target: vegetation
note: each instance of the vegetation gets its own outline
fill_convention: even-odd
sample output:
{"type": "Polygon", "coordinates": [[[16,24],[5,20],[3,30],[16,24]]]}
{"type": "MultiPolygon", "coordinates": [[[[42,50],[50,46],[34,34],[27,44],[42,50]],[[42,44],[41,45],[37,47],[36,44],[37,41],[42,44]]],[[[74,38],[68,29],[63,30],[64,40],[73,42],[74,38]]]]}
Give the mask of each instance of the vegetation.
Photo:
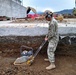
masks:
{"type": "Polygon", "coordinates": [[[62,22],[64,18],[61,14],[59,15],[55,18],[55,19],[61,22],[62,22]]]}
{"type": "Polygon", "coordinates": [[[76,8],[74,8],[73,11],[73,15],[76,16],[76,8]]]}

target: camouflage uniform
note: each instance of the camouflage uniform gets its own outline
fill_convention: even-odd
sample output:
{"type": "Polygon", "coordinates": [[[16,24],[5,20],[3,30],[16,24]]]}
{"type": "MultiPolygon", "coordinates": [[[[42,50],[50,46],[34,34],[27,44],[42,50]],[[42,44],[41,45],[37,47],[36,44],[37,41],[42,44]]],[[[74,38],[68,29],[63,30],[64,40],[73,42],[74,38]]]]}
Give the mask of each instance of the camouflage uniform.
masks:
{"type": "Polygon", "coordinates": [[[57,22],[53,17],[49,24],[48,35],[47,33],[49,43],[48,46],[47,52],[49,61],[51,62],[55,62],[54,52],[55,52],[59,39],[58,30],[58,26],[57,22]]]}

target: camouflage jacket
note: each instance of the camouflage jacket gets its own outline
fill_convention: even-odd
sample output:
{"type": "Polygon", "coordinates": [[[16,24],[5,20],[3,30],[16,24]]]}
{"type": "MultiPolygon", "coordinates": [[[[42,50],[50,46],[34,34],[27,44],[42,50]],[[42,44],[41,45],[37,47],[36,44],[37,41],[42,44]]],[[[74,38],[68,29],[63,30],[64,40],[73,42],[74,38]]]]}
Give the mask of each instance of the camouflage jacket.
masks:
{"type": "Polygon", "coordinates": [[[55,17],[53,17],[49,24],[48,35],[47,33],[48,41],[54,39],[52,40],[57,40],[58,42],[59,38],[58,29],[58,24],[56,20],[53,18],[55,17]]]}

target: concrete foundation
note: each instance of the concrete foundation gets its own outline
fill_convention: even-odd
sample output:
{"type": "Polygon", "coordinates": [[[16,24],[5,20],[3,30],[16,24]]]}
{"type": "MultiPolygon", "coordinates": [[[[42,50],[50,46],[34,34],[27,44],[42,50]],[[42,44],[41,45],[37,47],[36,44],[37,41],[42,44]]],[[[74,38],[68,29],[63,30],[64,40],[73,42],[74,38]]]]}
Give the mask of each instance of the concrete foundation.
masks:
{"type": "MultiPolygon", "coordinates": [[[[19,24],[12,23],[14,24],[10,23],[7,23],[7,25],[3,23],[3,24],[0,25],[0,50],[3,50],[3,52],[7,52],[8,50],[8,52],[12,51],[13,53],[15,52],[19,52],[20,46],[22,45],[26,45],[33,48],[35,50],[39,49],[38,48],[44,40],[46,33],[47,35],[48,29],[48,24],[41,23],[35,24],[37,23],[23,23],[21,24],[17,23],[19,24]]],[[[71,55],[75,55],[76,53],[76,25],[74,24],[75,25],[69,24],[63,24],[59,23],[59,32],[60,38],[56,53],[61,54],[71,55]]],[[[47,46],[48,42],[46,45],[42,50],[44,53],[47,49],[47,46]]]]}

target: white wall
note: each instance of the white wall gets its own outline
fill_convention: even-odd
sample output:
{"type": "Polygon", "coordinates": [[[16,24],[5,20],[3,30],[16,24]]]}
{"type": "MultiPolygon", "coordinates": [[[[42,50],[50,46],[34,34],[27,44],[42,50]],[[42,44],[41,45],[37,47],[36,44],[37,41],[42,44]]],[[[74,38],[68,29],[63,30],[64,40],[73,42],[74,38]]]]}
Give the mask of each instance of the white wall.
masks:
{"type": "Polygon", "coordinates": [[[17,0],[11,0],[19,4],[21,4],[21,1],[17,0]]]}
{"type": "Polygon", "coordinates": [[[0,0],[0,16],[15,17],[18,18],[22,18],[26,17],[26,8],[23,6],[19,4],[14,2],[11,0],[0,0]]]}

